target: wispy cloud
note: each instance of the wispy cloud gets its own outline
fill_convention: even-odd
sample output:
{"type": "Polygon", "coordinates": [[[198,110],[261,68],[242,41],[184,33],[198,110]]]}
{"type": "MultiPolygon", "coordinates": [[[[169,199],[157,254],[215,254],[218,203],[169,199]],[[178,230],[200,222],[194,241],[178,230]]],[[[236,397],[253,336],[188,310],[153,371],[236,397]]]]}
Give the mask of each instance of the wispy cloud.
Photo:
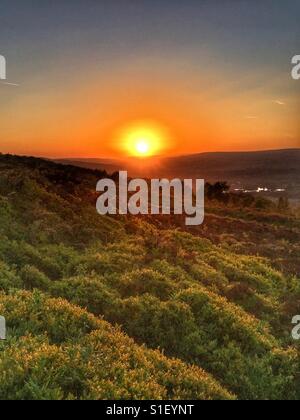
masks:
{"type": "Polygon", "coordinates": [[[20,85],[16,83],[12,83],[6,82],[1,81],[0,83],[4,85],[12,86],[16,86],[16,87],[20,86],[20,85]]]}
{"type": "Polygon", "coordinates": [[[273,102],[278,105],[281,106],[285,106],[286,104],[286,103],[280,100],[274,100],[273,102]]]}

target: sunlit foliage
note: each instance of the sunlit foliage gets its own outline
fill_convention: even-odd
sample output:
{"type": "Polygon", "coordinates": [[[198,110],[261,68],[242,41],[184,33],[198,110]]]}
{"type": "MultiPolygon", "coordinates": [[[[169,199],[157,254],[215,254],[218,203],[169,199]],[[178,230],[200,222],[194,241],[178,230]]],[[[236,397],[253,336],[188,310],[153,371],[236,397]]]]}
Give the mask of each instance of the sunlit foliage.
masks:
{"type": "Polygon", "coordinates": [[[95,211],[95,183],[104,173],[57,165],[39,160],[0,156],[0,314],[7,318],[9,337],[0,347],[0,399],[116,399],[120,398],[135,399],[218,399],[223,398],[264,399],[299,399],[299,347],[291,339],[291,318],[299,309],[300,293],[299,260],[300,221],[290,214],[280,214],[256,208],[252,201],[247,204],[229,198],[224,202],[213,195],[207,205],[207,219],[204,226],[185,232],[179,220],[171,218],[164,222],[160,219],[119,218],[101,217],[95,211]]]}

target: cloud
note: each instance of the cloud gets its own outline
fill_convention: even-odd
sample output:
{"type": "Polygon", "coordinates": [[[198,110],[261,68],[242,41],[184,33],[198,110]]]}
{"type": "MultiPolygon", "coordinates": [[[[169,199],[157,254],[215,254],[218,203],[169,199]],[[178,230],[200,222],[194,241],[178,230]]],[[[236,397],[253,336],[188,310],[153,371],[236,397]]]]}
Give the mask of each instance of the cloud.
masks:
{"type": "Polygon", "coordinates": [[[20,86],[20,85],[16,83],[2,82],[1,80],[1,84],[7,85],[10,86],[20,86]]]}
{"type": "Polygon", "coordinates": [[[280,100],[274,100],[273,102],[278,105],[281,106],[285,106],[286,104],[286,103],[280,100]]]}

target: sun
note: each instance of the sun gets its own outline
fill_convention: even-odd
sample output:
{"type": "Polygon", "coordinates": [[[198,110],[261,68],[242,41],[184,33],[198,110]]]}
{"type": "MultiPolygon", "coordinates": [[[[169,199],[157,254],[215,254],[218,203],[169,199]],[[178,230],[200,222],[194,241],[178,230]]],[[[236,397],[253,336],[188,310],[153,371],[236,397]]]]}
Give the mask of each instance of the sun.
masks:
{"type": "Polygon", "coordinates": [[[166,148],[167,140],[167,134],[165,130],[157,124],[153,123],[142,122],[134,124],[127,127],[121,131],[121,145],[126,154],[130,156],[144,158],[153,156],[158,155],[166,148]]]}
{"type": "Polygon", "coordinates": [[[138,140],[135,146],[136,151],[139,155],[144,156],[148,155],[151,149],[151,145],[149,141],[146,139],[141,139],[139,140],[138,140]]]}

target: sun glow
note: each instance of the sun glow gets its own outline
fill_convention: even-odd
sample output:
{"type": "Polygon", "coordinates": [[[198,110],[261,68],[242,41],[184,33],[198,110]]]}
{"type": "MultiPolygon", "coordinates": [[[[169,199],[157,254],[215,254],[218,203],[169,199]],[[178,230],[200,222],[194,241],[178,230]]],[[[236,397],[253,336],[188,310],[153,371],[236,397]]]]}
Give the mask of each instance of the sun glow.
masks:
{"type": "Polygon", "coordinates": [[[167,136],[166,131],[157,125],[153,124],[142,123],[140,124],[133,125],[121,131],[121,139],[122,147],[127,154],[131,156],[140,157],[149,157],[154,156],[159,154],[166,148],[167,142],[167,136]]]}
{"type": "Polygon", "coordinates": [[[136,152],[141,155],[148,155],[149,152],[151,148],[151,146],[148,141],[147,139],[140,139],[135,146],[136,152]]]}

